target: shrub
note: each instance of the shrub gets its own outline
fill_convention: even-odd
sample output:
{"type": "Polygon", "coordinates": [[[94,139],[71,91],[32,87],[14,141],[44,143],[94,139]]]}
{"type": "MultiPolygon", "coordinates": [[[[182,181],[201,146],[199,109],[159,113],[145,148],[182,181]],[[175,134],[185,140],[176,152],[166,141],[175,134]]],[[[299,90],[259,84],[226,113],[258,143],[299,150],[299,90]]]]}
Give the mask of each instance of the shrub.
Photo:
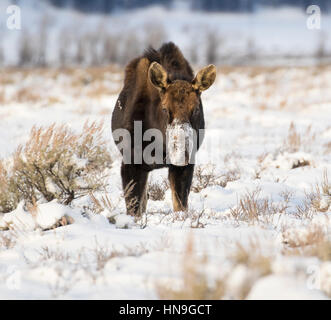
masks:
{"type": "Polygon", "coordinates": [[[329,182],[327,169],[323,174],[322,182],[316,184],[310,192],[305,192],[305,197],[300,204],[296,206],[296,211],[295,213],[298,218],[303,219],[311,219],[316,212],[327,212],[331,205],[331,183],[329,182]]]}
{"type": "Polygon", "coordinates": [[[194,175],[191,190],[196,193],[198,193],[202,190],[210,186],[217,186],[226,187],[228,182],[233,181],[240,179],[240,174],[239,170],[230,170],[223,174],[217,175],[215,172],[215,166],[210,166],[212,167],[206,166],[207,167],[200,166],[195,167],[194,175]]]}
{"type": "Polygon", "coordinates": [[[34,46],[31,34],[26,31],[22,33],[21,32],[20,43],[18,50],[18,65],[21,66],[27,66],[31,65],[34,61],[34,57],[36,53],[36,51],[35,46],[34,46]]]}
{"type": "Polygon", "coordinates": [[[172,282],[167,284],[158,282],[156,285],[156,293],[160,299],[175,300],[217,300],[223,298],[225,291],[225,286],[224,279],[221,277],[214,281],[212,286],[208,280],[208,275],[206,271],[208,266],[208,259],[206,255],[201,257],[196,254],[194,248],[194,242],[191,236],[188,240],[183,257],[181,268],[180,286],[175,289],[172,282]]]}
{"type": "Polygon", "coordinates": [[[259,276],[265,276],[271,273],[272,270],[271,265],[271,257],[267,256],[263,254],[260,242],[256,239],[250,238],[248,243],[244,246],[241,242],[236,242],[235,247],[230,257],[235,266],[241,264],[246,266],[250,269],[258,270],[259,276]]]}
{"type": "Polygon", "coordinates": [[[105,187],[105,169],[111,165],[111,159],[106,147],[106,143],[102,136],[103,123],[99,124],[94,122],[90,125],[85,123],[82,134],[75,134],[67,126],[57,126],[53,125],[47,128],[41,128],[33,127],[27,143],[23,146],[19,146],[14,154],[11,168],[5,171],[3,162],[0,167],[0,179],[4,180],[7,191],[0,199],[0,209],[4,212],[11,211],[21,199],[28,203],[40,200],[49,201],[56,199],[65,204],[70,204],[73,200],[105,187]]]}
{"type": "Polygon", "coordinates": [[[235,246],[227,256],[227,262],[230,266],[230,268],[225,265],[217,266],[217,274],[212,272],[212,264],[207,255],[197,255],[192,236],[190,236],[187,242],[180,267],[181,271],[178,282],[173,281],[161,282],[156,282],[156,293],[160,299],[181,300],[188,300],[235,299],[245,299],[256,281],[263,277],[272,273],[272,262],[273,254],[265,255],[262,251],[261,243],[258,239],[250,238],[248,243],[235,242],[235,246]]]}
{"type": "Polygon", "coordinates": [[[5,168],[6,164],[3,160],[1,163],[0,161],[0,212],[9,212],[15,209],[17,205],[19,200],[19,196],[12,175],[10,175],[9,171],[5,168]]]}
{"type": "Polygon", "coordinates": [[[222,41],[217,33],[216,34],[214,30],[208,30],[206,36],[206,61],[209,65],[211,63],[215,65],[218,59],[218,50],[219,46],[222,41]]]}
{"type": "Polygon", "coordinates": [[[237,204],[234,208],[230,208],[230,214],[237,222],[241,221],[249,223],[259,222],[266,223],[271,223],[273,218],[275,214],[286,214],[289,207],[289,202],[292,196],[290,192],[286,191],[282,192],[279,196],[282,197],[283,201],[278,203],[269,198],[261,197],[261,189],[262,188],[258,187],[251,191],[247,191],[237,202],[237,204]]]}
{"type": "Polygon", "coordinates": [[[270,213],[270,204],[268,199],[259,199],[261,189],[257,188],[251,192],[248,192],[242,196],[239,200],[237,205],[235,208],[231,208],[230,211],[233,218],[237,221],[243,221],[248,222],[255,221],[259,221],[261,216],[270,213]]]}
{"type": "Polygon", "coordinates": [[[232,270],[227,279],[227,292],[230,298],[239,299],[246,299],[253,286],[259,279],[272,273],[272,262],[273,254],[266,255],[262,250],[261,241],[254,237],[249,239],[246,243],[236,242],[233,250],[229,254],[228,258],[232,265],[232,270]]]}
{"type": "Polygon", "coordinates": [[[14,235],[11,231],[10,233],[1,233],[0,236],[0,249],[9,249],[14,247],[16,243],[16,239],[15,234],[14,235]]]}
{"type": "Polygon", "coordinates": [[[157,183],[153,182],[148,184],[148,188],[147,192],[148,194],[148,198],[154,201],[158,201],[166,199],[165,198],[165,193],[169,188],[169,184],[167,180],[163,180],[162,183],[157,183]]]}
{"type": "MultiPolygon", "coordinates": [[[[306,130],[301,135],[297,130],[295,125],[292,121],[288,130],[288,134],[283,144],[283,151],[286,151],[290,153],[299,152],[297,151],[303,150],[310,151],[310,148],[313,143],[316,139],[316,134],[312,132],[311,126],[308,126],[306,130]]],[[[309,165],[309,163],[304,163],[303,165],[309,165]]],[[[302,164],[301,165],[299,164],[298,166],[302,166],[302,164]]]]}
{"type": "Polygon", "coordinates": [[[313,224],[308,226],[304,228],[292,229],[285,229],[282,234],[284,244],[286,245],[284,253],[288,255],[316,257],[323,261],[331,261],[331,241],[328,232],[327,228],[320,225],[313,224]]]}

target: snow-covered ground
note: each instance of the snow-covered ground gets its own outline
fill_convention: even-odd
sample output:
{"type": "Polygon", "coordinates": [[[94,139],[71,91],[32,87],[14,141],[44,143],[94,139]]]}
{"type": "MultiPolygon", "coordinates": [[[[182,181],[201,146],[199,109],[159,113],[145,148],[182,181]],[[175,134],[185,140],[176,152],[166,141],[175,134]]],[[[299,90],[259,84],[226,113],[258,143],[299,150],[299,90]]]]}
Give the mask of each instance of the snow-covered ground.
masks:
{"type": "MultiPolygon", "coordinates": [[[[208,129],[205,149],[199,151],[202,161],[200,179],[195,175],[194,188],[189,197],[189,213],[172,213],[170,189],[166,190],[164,200],[155,201],[149,200],[147,214],[137,222],[126,216],[120,181],[120,158],[113,144],[110,132],[111,112],[122,84],[123,74],[115,68],[59,70],[7,70],[0,75],[0,158],[9,159],[19,144],[26,142],[33,125],[66,124],[79,133],[85,121],[105,120],[106,126],[104,132],[113,161],[109,174],[106,193],[97,193],[96,197],[108,195],[112,208],[95,215],[84,208],[92,202],[88,196],[75,200],[70,207],[55,202],[39,203],[34,215],[24,210],[21,204],[12,212],[0,216],[0,228],[10,225],[10,230],[0,231],[0,299],[28,299],[53,298],[78,299],[154,299],[176,297],[169,288],[182,290],[178,297],[211,298],[205,287],[225,286],[220,297],[227,299],[323,299],[331,295],[331,247],[330,243],[331,217],[331,185],[325,187],[326,173],[331,174],[331,66],[294,68],[220,68],[215,84],[203,94],[206,124],[208,129]],[[49,230],[63,216],[73,223],[49,230]],[[203,179],[211,172],[213,178],[204,186],[203,179]],[[208,141],[217,142],[209,155],[208,141]],[[212,163],[204,164],[209,156],[212,163]],[[316,182],[320,192],[316,192],[316,182]]],[[[166,170],[153,171],[149,179],[150,183],[161,183],[167,176],[166,170]]]]}

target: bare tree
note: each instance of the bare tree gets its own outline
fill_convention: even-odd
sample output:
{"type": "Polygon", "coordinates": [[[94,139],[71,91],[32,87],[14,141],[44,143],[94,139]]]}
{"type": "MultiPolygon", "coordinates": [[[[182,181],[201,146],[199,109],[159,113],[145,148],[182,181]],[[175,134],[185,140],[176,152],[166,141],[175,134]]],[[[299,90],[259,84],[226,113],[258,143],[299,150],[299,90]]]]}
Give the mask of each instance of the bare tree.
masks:
{"type": "Polygon", "coordinates": [[[31,65],[33,62],[35,54],[35,50],[33,46],[33,41],[31,36],[28,31],[24,31],[23,30],[20,38],[20,42],[18,54],[18,65],[20,66],[24,66],[31,65]]]}
{"type": "Polygon", "coordinates": [[[3,66],[5,61],[4,51],[3,48],[2,44],[0,44],[0,66],[3,66]]]}
{"type": "Polygon", "coordinates": [[[120,64],[124,65],[133,58],[139,55],[141,51],[140,45],[140,41],[138,40],[135,32],[131,31],[129,32],[128,32],[122,44],[122,53],[120,57],[119,62],[120,64]]]}
{"type": "Polygon", "coordinates": [[[69,63],[70,57],[71,36],[66,30],[62,30],[58,35],[58,57],[59,63],[61,66],[65,66],[69,63]]]}
{"type": "Polygon", "coordinates": [[[118,37],[110,34],[105,33],[104,36],[102,43],[102,59],[103,63],[107,64],[108,63],[118,63],[119,61],[118,48],[118,37]]]}
{"type": "Polygon", "coordinates": [[[86,33],[85,39],[87,48],[86,48],[88,56],[89,56],[89,63],[92,65],[98,65],[99,63],[98,45],[99,43],[99,36],[97,32],[91,32],[87,34],[86,33]]]}
{"type": "Polygon", "coordinates": [[[84,36],[80,35],[77,37],[76,48],[76,53],[74,59],[75,63],[79,64],[77,65],[82,65],[86,59],[86,47],[85,40],[84,36]]]}
{"type": "Polygon", "coordinates": [[[218,59],[218,50],[220,39],[219,35],[213,30],[209,30],[207,31],[206,40],[206,62],[209,63],[216,64],[218,59]]]}
{"type": "Polygon", "coordinates": [[[166,39],[166,32],[162,24],[152,23],[154,24],[145,24],[144,27],[144,32],[145,38],[144,36],[145,47],[151,46],[155,48],[159,48],[166,39]]]}
{"type": "Polygon", "coordinates": [[[325,58],[327,54],[326,55],[326,50],[325,43],[326,45],[327,36],[324,32],[320,32],[319,42],[317,46],[316,53],[315,51],[315,56],[318,60],[321,59],[325,58]]]}
{"type": "Polygon", "coordinates": [[[36,62],[38,66],[45,67],[47,63],[46,58],[46,53],[48,38],[48,17],[44,16],[41,21],[39,28],[39,34],[38,53],[37,60],[36,62]]]}
{"type": "Polygon", "coordinates": [[[190,45],[188,50],[189,52],[190,61],[195,65],[197,64],[199,59],[198,54],[198,49],[196,43],[195,39],[194,41],[194,36],[193,34],[192,39],[190,42],[190,45]]]}
{"type": "Polygon", "coordinates": [[[248,60],[251,61],[256,59],[257,55],[257,50],[255,42],[253,38],[249,38],[247,41],[246,50],[246,55],[248,60]]]}

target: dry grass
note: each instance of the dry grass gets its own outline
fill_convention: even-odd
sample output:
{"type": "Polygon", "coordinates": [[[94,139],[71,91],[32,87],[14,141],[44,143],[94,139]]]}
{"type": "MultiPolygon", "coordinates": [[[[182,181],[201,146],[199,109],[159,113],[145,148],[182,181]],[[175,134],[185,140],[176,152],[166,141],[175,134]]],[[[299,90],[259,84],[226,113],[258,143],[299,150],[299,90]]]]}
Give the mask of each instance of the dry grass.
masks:
{"type": "Polygon", "coordinates": [[[98,271],[103,270],[108,261],[112,259],[120,257],[120,258],[125,257],[139,257],[149,252],[149,251],[144,244],[139,244],[134,248],[124,248],[126,249],[120,251],[113,248],[111,248],[104,246],[100,246],[96,240],[96,245],[94,251],[95,260],[96,264],[96,271],[98,271]]]}
{"type": "Polygon", "coordinates": [[[217,186],[226,187],[228,182],[233,181],[240,179],[240,174],[239,170],[230,170],[223,174],[215,174],[215,166],[196,166],[194,173],[193,181],[192,183],[191,190],[196,193],[200,192],[204,189],[211,186],[217,186]]]}
{"type": "Polygon", "coordinates": [[[248,245],[237,242],[234,249],[230,255],[230,258],[235,265],[241,264],[244,265],[250,269],[255,269],[259,270],[260,276],[265,276],[271,273],[271,258],[263,254],[260,242],[256,239],[250,238],[248,244],[248,245]]]}
{"type": "MultiPolygon", "coordinates": [[[[188,226],[192,228],[204,228],[206,223],[203,223],[202,220],[205,214],[205,208],[198,210],[191,208],[184,212],[171,212],[170,214],[172,223],[177,222],[182,222],[182,225],[185,225],[187,221],[188,222],[188,226]]],[[[169,216],[169,213],[165,213],[168,214],[169,216]]]]}
{"type": "Polygon", "coordinates": [[[283,232],[283,241],[286,246],[284,250],[285,255],[305,256],[316,257],[323,261],[331,261],[331,241],[329,237],[328,232],[326,228],[319,225],[314,224],[307,227],[303,229],[285,229],[283,232]]]}
{"type": "Polygon", "coordinates": [[[282,236],[283,234],[284,244],[292,248],[299,247],[301,247],[311,245],[318,243],[325,239],[325,232],[323,228],[321,226],[317,225],[313,225],[301,230],[301,234],[297,229],[294,233],[293,230],[284,230],[282,236]]]}
{"type": "Polygon", "coordinates": [[[0,233],[0,249],[10,249],[14,247],[16,243],[16,240],[15,235],[13,232],[9,232],[9,231],[5,233],[3,232],[0,233]]]}
{"type": "Polygon", "coordinates": [[[46,99],[48,99],[47,102],[48,105],[57,104],[61,103],[63,101],[58,97],[54,96],[50,96],[46,99]]]}
{"type": "Polygon", "coordinates": [[[225,271],[220,271],[217,275],[212,276],[208,270],[211,265],[207,255],[197,255],[195,251],[193,237],[189,236],[183,256],[179,283],[167,282],[156,282],[156,293],[160,299],[199,300],[212,299],[210,300],[227,299],[245,299],[256,281],[260,278],[268,275],[272,273],[272,254],[268,255],[264,254],[260,242],[256,239],[251,238],[248,243],[244,243],[237,242],[234,247],[227,256],[227,260],[232,266],[225,271]],[[244,272],[244,277],[240,277],[240,282],[235,274],[239,269],[244,272]]]}
{"type": "Polygon", "coordinates": [[[119,91],[117,88],[111,89],[104,84],[104,83],[100,83],[96,85],[95,85],[87,90],[86,95],[91,98],[93,99],[103,97],[101,96],[106,96],[113,95],[119,93],[119,91]]]}
{"type": "Polygon", "coordinates": [[[115,258],[134,257],[139,257],[149,252],[145,245],[141,243],[132,248],[123,248],[123,250],[118,250],[107,245],[102,245],[95,239],[95,245],[91,249],[83,248],[73,253],[68,251],[64,248],[60,247],[56,247],[42,246],[38,252],[38,256],[34,256],[32,260],[26,256],[24,256],[26,263],[32,267],[38,267],[42,265],[48,266],[56,276],[49,280],[49,288],[53,297],[57,298],[64,295],[70,291],[77,283],[82,281],[82,275],[84,275],[84,281],[91,281],[94,286],[97,282],[104,274],[104,269],[108,262],[115,258]]]}
{"type": "Polygon", "coordinates": [[[66,105],[67,101],[72,99],[88,101],[119,93],[123,77],[122,71],[117,66],[112,65],[105,67],[75,68],[38,68],[28,69],[6,68],[4,74],[0,78],[0,82],[2,86],[0,90],[0,102],[4,104],[19,103],[32,105],[37,104],[46,107],[55,104],[62,104],[66,105]],[[19,82],[20,86],[15,85],[19,82]]]}
{"type": "MultiPolygon", "coordinates": [[[[99,214],[104,211],[111,213],[113,212],[117,205],[117,204],[112,202],[109,197],[106,191],[101,196],[97,197],[93,193],[90,193],[90,198],[92,202],[92,207],[91,205],[88,209],[94,213],[99,214]]],[[[108,219],[110,223],[115,224],[116,222],[114,216],[110,216],[108,219]]]]}
{"type": "Polygon", "coordinates": [[[331,152],[331,142],[329,142],[324,145],[325,149],[324,153],[326,154],[330,154],[331,152]]]}
{"type": "Polygon", "coordinates": [[[240,242],[236,242],[234,248],[229,255],[229,259],[233,265],[232,270],[245,270],[246,276],[242,279],[240,283],[235,286],[231,291],[232,298],[239,299],[245,299],[249,293],[255,282],[260,278],[268,275],[272,273],[272,259],[271,254],[267,255],[262,252],[262,248],[259,239],[250,238],[248,242],[244,244],[240,242]]]}
{"type": "Polygon", "coordinates": [[[157,216],[159,219],[159,224],[164,223],[171,223],[169,224],[178,223],[182,227],[194,228],[204,228],[208,222],[207,218],[208,219],[218,219],[217,213],[212,210],[206,210],[204,203],[206,196],[201,197],[202,207],[201,209],[197,209],[189,207],[186,211],[174,211],[170,209],[158,209],[154,211],[148,211],[137,220],[135,221],[140,223],[142,227],[146,227],[148,220],[149,216],[157,216]]]}
{"type": "MultiPolygon", "coordinates": [[[[316,139],[316,134],[312,132],[311,126],[308,126],[306,130],[302,134],[298,133],[298,132],[294,123],[292,122],[290,125],[286,139],[284,140],[282,150],[285,151],[292,153],[297,152],[301,150],[308,150],[309,152],[310,147],[314,142],[316,139]]],[[[297,166],[292,167],[295,168],[301,166],[309,165],[310,163],[307,161],[303,161],[302,163],[298,162],[297,166]]]]}
{"type": "Polygon", "coordinates": [[[287,138],[284,142],[285,148],[290,152],[298,152],[301,146],[301,138],[299,134],[297,133],[296,128],[293,122],[290,125],[287,138]]]}
{"type": "Polygon", "coordinates": [[[165,179],[160,183],[153,182],[148,184],[148,191],[147,189],[148,198],[154,201],[163,201],[165,198],[165,194],[166,192],[169,188],[169,184],[168,180],[165,179]]]}
{"type": "Polygon", "coordinates": [[[321,190],[325,196],[326,195],[331,196],[331,183],[328,178],[328,173],[326,169],[325,168],[323,175],[323,179],[320,185],[318,185],[321,190]]]}
{"type": "Polygon", "coordinates": [[[35,93],[35,88],[30,88],[22,88],[18,90],[15,94],[13,98],[13,100],[18,102],[21,103],[36,103],[42,100],[42,99],[41,95],[36,92],[35,93]]]}
{"type": "Polygon", "coordinates": [[[183,257],[181,275],[181,285],[177,290],[172,286],[159,283],[156,284],[156,291],[159,298],[169,300],[217,300],[223,298],[225,291],[224,279],[217,279],[212,286],[209,283],[206,270],[208,264],[208,260],[207,256],[200,257],[195,254],[194,249],[194,242],[192,237],[189,237],[183,257]]]}
{"type": "MultiPolygon", "coordinates": [[[[120,199],[119,197],[116,201],[112,201],[108,195],[108,191],[104,187],[101,195],[97,196],[92,192],[90,194],[90,199],[92,204],[85,208],[95,214],[99,214],[104,211],[109,213],[111,215],[107,215],[110,223],[115,224],[116,222],[115,215],[113,214],[115,209],[119,206],[120,199]]],[[[126,187],[123,191],[122,197],[120,198],[124,199],[130,196],[135,185],[132,180],[126,187]]],[[[137,198],[133,197],[128,205],[129,210],[137,206],[138,202],[137,198]]],[[[138,216],[134,216],[137,223],[142,217],[138,216]]]]}
{"type": "Polygon", "coordinates": [[[284,192],[280,195],[284,200],[280,203],[276,203],[271,200],[273,199],[263,198],[260,197],[261,189],[258,187],[252,191],[247,191],[237,202],[237,206],[233,208],[230,208],[230,213],[233,218],[238,222],[243,221],[249,223],[259,223],[257,222],[269,223],[271,222],[275,214],[286,214],[289,206],[289,202],[291,198],[291,194],[288,192],[284,192]]]}
{"type": "Polygon", "coordinates": [[[17,189],[14,179],[12,170],[8,169],[5,168],[9,165],[3,161],[0,161],[0,212],[9,212],[16,208],[20,198],[17,189]]]}
{"type": "Polygon", "coordinates": [[[61,227],[69,225],[74,223],[74,219],[71,217],[67,215],[65,215],[58,220],[58,221],[48,228],[43,228],[43,231],[52,230],[61,227]]]}
{"type": "Polygon", "coordinates": [[[315,193],[307,193],[306,191],[305,196],[305,197],[301,203],[302,204],[297,205],[294,213],[297,218],[300,219],[304,220],[305,219],[309,219],[309,220],[313,218],[315,212],[314,207],[315,197],[315,193]]]}
{"type": "Polygon", "coordinates": [[[75,134],[66,127],[53,125],[47,128],[32,128],[28,142],[23,146],[19,146],[13,156],[13,163],[10,170],[5,170],[4,164],[0,163],[0,178],[5,184],[1,187],[8,190],[5,195],[0,197],[0,203],[1,211],[6,212],[13,210],[21,199],[30,204],[41,199],[48,201],[56,199],[65,204],[70,204],[73,200],[105,187],[105,171],[111,164],[111,159],[106,146],[106,142],[102,136],[103,128],[103,123],[95,123],[90,124],[86,123],[81,134],[75,134]]]}
{"type": "Polygon", "coordinates": [[[325,170],[323,174],[322,181],[318,183],[312,188],[310,192],[305,192],[305,197],[300,205],[297,205],[295,215],[300,219],[311,219],[316,212],[327,212],[331,205],[331,184],[329,180],[327,170],[325,170]]]}
{"type": "Polygon", "coordinates": [[[5,104],[6,100],[6,96],[5,91],[4,89],[0,89],[0,104],[5,104]]]}

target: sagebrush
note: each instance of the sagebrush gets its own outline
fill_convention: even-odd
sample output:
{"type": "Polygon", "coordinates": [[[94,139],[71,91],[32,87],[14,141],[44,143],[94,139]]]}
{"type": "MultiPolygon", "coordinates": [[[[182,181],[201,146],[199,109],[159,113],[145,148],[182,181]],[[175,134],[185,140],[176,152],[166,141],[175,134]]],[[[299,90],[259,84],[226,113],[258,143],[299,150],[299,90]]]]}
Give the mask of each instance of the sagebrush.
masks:
{"type": "Polygon", "coordinates": [[[0,212],[8,212],[16,208],[18,202],[23,200],[27,203],[32,203],[39,200],[50,201],[57,198],[61,203],[69,204],[75,199],[105,187],[106,169],[110,167],[112,162],[103,135],[103,123],[94,122],[90,124],[85,123],[81,134],[77,134],[64,125],[58,126],[54,124],[47,128],[33,127],[28,140],[24,145],[19,146],[14,153],[10,162],[0,161],[0,212]]]}

